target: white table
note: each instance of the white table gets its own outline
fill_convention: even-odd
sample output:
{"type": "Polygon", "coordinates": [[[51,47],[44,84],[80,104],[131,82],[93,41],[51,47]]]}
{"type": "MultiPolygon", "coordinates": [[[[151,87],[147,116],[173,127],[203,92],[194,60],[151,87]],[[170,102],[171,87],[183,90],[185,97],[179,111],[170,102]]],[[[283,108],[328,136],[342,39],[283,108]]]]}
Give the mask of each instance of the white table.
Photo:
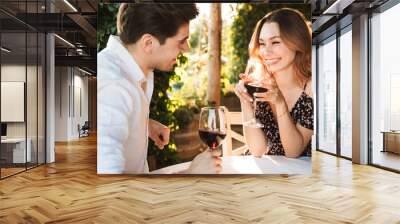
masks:
{"type": "MultiPolygon", "coordinates": [[[[222,158],[222,170],[220,174],[300,174],[311,175],[312,170],[312,166],[311,157],[289,158],[282,156],[265,156],[258,158],[251,156],[227,156],[222,158]]],[[[153,171],[149,174],[174,174],[186,169],[189,167],[191,162],[182,163],[174,165],[153,171]]],[[[206,174],[207,170],[203,173],[198,174],[206,174]]]]}
{"type": "Polygon", "coordinates": [[[13,158],[12,163],[25,163],[25,160],[27,159],[26,163],[27,162],[31,162],[31,145],[32,143],[30,138],[27,138],[27,148],[25,152],[25,138],[7,138],[5,139],[1,139],[1,144],[5,146],[9,145],[13,147],[12,150],[12,156],[13,158]]]}

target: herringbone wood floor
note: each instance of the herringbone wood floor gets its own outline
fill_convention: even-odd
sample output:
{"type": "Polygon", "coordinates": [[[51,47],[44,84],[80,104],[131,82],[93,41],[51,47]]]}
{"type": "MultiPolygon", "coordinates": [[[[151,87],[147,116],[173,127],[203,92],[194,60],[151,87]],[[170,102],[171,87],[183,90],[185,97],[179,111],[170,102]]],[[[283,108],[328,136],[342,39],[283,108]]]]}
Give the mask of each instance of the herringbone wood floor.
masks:
{"type": "Polygon", "coordinates": [[[400,223],[400,175],[372,167],[355,165],[348,161],[317,152],[313,153],[313,175],[309,177],[295,176],[242,176],[206,177],[202,176],[182,177],[112,176],[97,176],[96,171],[96,139],[92,137],[67,144],[58,144],[56,148],[56,163],[40,167],[4,180],[0,181],[0,223],[173,223],[374,223],[400,223]]]}

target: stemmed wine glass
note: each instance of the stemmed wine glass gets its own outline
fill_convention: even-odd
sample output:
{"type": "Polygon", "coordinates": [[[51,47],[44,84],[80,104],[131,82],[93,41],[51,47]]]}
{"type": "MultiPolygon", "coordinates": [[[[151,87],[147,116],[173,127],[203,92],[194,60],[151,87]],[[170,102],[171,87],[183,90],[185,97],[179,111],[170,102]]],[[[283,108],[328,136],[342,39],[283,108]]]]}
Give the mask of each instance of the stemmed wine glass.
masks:
{"type": "Polygon", "coordinates": [[[212,150],[216,149],[222,142],[226,136],[227,129],[227,125],[225,117],[225,111],[224,107],[205,107],[201,109],[199,124],[199,135],[202,141],[212,150]]]}
{"type": "Polygon", "coordinates": [[[251,120],[243,122],[244,127],[245,126],[257,128],[263,128],[264,126],[255,116],[257,104],[256,98],[254,97],[254,93],[259,93],[266,92],[269,90],[267,89],[262,87],[261,84],[263,78],[262,74],[260,70],[260,65],[259,63],[257,68],[257,62],[250,60],[249,59],[246,70],[246,74],[250,76],[252,78],[252,82],[250,83],[245,83],[244,85],[247,90],[247,93],[253,97],[253,117],[251,120]]]}

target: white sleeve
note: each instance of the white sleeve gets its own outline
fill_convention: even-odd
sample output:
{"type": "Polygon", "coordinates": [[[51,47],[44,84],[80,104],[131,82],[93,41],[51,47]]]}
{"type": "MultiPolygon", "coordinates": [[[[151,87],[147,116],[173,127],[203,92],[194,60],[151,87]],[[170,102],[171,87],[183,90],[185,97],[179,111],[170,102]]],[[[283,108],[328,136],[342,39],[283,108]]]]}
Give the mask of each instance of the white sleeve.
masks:
{"type": "Polygon", "coordinates": [[[133,97],[126,80],[110,81],[112,80],[101,80],[98,84],[98,99],[97,111],[98,115],[97,150],[97,172],[100,174],[118,174],[123,173],[126,162],[124,156],[125,150],[125,146],[129,133],[129,126],[130,116],[134,113],[133,108],[133,97]]]}

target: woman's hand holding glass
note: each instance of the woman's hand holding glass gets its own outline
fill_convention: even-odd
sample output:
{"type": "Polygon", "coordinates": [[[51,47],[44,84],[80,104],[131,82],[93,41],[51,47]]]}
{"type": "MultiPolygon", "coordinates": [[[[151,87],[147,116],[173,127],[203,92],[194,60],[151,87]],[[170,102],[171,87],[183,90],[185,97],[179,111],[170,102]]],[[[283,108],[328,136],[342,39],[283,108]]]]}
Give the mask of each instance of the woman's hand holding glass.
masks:
{"type": "Polygon", "coordinates": [[[269,77],[269,78],[264,79],[260,82],[260,86],[269,90],[267,92],[263,92],[255,93],[254,94],[256,101],[263,102],[268,102],[274,105],[278,105],[285,102],[284,98],[279,88],[276,83],[275,79],[273,77],[269,77]]]}
{"type": "Polygon", "coordinates": [[[253,100],[252,96],[248,94],[245,84],[247,84],[253,82],[253,79],[248,75],[243,73],[239,75],[240,79],[239,83],[236,86],[234,92],[235,90],[235,93],[239,98],[242,103],[251,103],[253,100]]]}
{"type": "Polygon", "coordinates": [[[268,92],[256,93],[254,95],[257,102],[267,102],[275,106],[277,114],[277,117],[279,117],[288,111],[285,99],[280,90],[273,76],[269,75],[268,76],[268,77],[260,82],[261,86],[262,87],[268,89],[268,92]]]}
{"type": "MultiPolygon", "coordinates": [[[[246,102],[253,102],[252,108],[253,114],[251,119],[243,122],[243,125],[249,127],[260,128],[264,127],[262,123],[256,119],[256,115],[255,113],[257,105],[257,101],[255,101],[255,93],[260,92],[264,92],[269,91],[262,87],[261,84],[263,80],[263,75],[261,72],[259,64],[253,61],[249,60],[246,71],[246,74],[241,74],[240,77],[241,79],[235,90],[236,95],[240,98],[242,104],[246,102]]],[[[251,107],[251,104],[247,104],[247,105],[251,107]]]]}

